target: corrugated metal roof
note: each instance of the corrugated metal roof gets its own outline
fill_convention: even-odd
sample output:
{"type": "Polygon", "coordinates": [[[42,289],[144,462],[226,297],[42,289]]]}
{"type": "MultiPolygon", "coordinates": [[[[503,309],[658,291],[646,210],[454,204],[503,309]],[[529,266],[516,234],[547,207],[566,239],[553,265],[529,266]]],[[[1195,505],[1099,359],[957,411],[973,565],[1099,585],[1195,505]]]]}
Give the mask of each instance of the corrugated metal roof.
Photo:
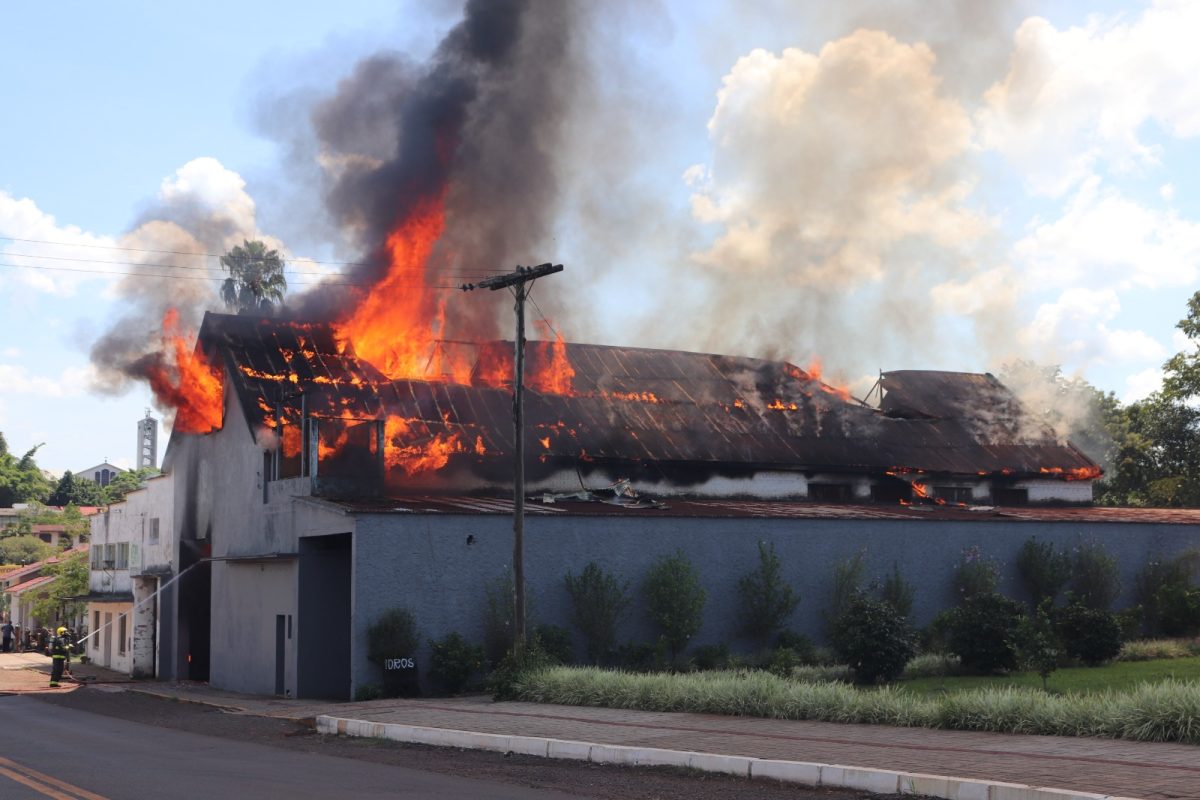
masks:
{"type": "MultiPolygon", "coordinates": [[[[1031,475],[1096,469],[1094,462],[1029,419],[1010,392],[988,375],[910,371],[884,374],[884,407],[879,411],[856,403],[790,364],[743,357],[569,343],[566,352],[575,373],[571,395],[526,393],[527,449],[535,463],[551,466],[600,460],[652,465],[695,465],[710,468],[799,468],[866,471],[913,470],[930,473],[1031,475]]],[[[408,420],[414,439],[457,433],[486,453],[455,456],[481,464],[513,452],[510,389],[436,381],[390,380],[337,342],[329,326],[208,313],[201,330],[202,347],[220,350],[253,430],[272,425],[281,406],[286,420],[298,419],[301,393],[309,414],[367,419],[396,415],[408,420]]],[[[508,352],[510,342],[445,345],[470,354],[508,352]]],[[[533,370],[547,349],[531,346],[533,370]]]]}

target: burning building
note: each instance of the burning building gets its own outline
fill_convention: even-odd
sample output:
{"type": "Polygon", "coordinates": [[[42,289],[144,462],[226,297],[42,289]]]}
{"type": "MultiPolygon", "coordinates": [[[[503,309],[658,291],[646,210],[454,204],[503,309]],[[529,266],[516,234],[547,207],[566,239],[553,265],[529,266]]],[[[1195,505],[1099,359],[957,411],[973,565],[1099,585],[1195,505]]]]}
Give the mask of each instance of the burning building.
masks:
{"type": "MultiPolygon", "coordinates": [[[[736,579],[751,568],[757,541],[771,541],[787,564],[811,566],[792,576],[809,599],[822,596],[828,565],[863,547],[929,585],[944,585],[962,548],[979,545],[1010,556],[1029,534],[1066,544],[1084,533],[1100,536],[1132,566],[1150,547],[1182,548],[1198,536],[1195,516],[1089,508],[1096,463],[1031,418],[1003,386],[989,375],[908,371],[883,373],[879,405],[868,406],[820,379],[816,370],[752,358],[553,342],[528,345],[526,570],[533,606],[541,621],[564,624],[568,616],[561,578],[592,560],[632,580],[657,556],[683,549],[700,566],[716,611],[701,636],[729,637],[736,579]]],[[[179,350],[172,370],[200,372],[188,380],[203,390],[184,398],[163,464],[175,485],[172,530],[178,533],[177,594],[165,599],[178,625],[161,663],[175,665],[175,674],[234,690],[311,697],[346,697],[379,676],[366,657],[366,628],[389,607],[410,608],[428,640],[454,630],[481,639],[484,586],[504,576],[511,553],[512,400],[510,343],[434,341],[422,356],[422,377],[395,377],[360,355],[335,325],[208,314],[194,351],[179,350]]],[[[819,602],[813,601],[796,627],[819,636],[819,602]]],[[[929,618],[942,606],[933,596],[917,599],[918,618],[929,618]]]]}
{"type": "MultiPolygon", "coordinates": [[[[1101,474],[1095,462],[1026,413],[1014,396],[990,375],[915,371],[885,372],[880,379],[882,402],[874,409],[821,380],[817,370],[745,357],[554,342],[530,343],[526,412],[527,481],[531,491],[568,492],[627,479],[635,490],[662,496],[730,496],[831,501],[935,502],[965,505],[1090,502],[1092,480],[1101,474]]],[[[336,326],[208,314],[199,335],[201,357],[236,401],[233,412],[262,453],[265,480],[307,478],[316,496],[355,498],[419,492],[502,492],[510,486],[514,447],[511,342],[432,342],[416,357],[424,364],[422,378],[395,378],[356,354],[354,343],[340,338],[336,326]]],[[[224,394],[202,396],[213,407],[188,413],[212,429],[232,412],[216,405],[224,394]]]]}

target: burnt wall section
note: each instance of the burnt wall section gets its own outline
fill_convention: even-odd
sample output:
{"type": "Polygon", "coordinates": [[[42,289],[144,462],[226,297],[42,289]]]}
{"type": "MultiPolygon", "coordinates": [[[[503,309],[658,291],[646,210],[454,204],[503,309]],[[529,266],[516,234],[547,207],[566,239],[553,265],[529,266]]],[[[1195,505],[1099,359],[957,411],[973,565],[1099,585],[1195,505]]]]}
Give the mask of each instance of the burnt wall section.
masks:
{"type": "Polygon", "coordinates": [[[351,655],[352,533],[304,537],[299,541],[299,619],[297,669],[297,695],[304,698],[351,699],[351,655]]]}
{"type": "MultiPolygon", "coordinates": [[[[655,635],[647,623],[639,585],[653,560],[681,549],[697,568],[709,593],[703,625],[692,646],[728,642],[737,650],[751,647],[737,636],[737,579],[757,567],[758,541],[772,542],[802,600],[790,627],[819,641],[823,638],[822,614],[830,592],[834,563],[865,550],[867,582],[885,577],[895,563],[916,589],[914,616],[920,626],[954,602],[950,578],[964,548],[974,547],[1003,564],[1001,591],[1015,598],[1024,598],[1016,577],[1015,555],[1029,536],[1067,548],[1095,539],[1117,558],[1122,570],[1123,590],[1118,607],[1132,604],[1133,576],[1152,554],[1174,554],[1200,545],[1200,525],[1007,521],[920,521],[864,519],[802,519],[653,517],[632,514],[628,517],[540,516],[527,518],[525,531],[527,591],[536,622],[571,627],[564,577],[568,570],[577,574],[592,559],[631,584],[636,604],[620,632],[619,641],[651,642],[655,635]]],[[[412,610],[423,637],[421,664],[428,664],[429,642],[456,630],[475,643],[482,642],[486,584],[503,576],[512,556],[511,518],[502,516],[360,515],[356,528],[353,664],[354,687],[381,682],[380,671],[365,659],[367,625],[396,605],[412,610]]],[[[583,658],[583,641],[576,638],[576,656],[583,658]]]]}

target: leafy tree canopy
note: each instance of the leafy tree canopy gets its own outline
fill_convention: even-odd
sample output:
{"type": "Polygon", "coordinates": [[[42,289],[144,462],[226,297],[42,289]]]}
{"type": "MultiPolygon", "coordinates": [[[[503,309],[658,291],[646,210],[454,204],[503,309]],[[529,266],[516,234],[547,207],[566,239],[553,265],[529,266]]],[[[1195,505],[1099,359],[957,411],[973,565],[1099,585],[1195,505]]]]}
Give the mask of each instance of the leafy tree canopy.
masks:
{"type": "Polygon", "coordinates": [[[49,505],[56,506],[66,506],[70,504],[89,506],[103,505],[106,501],[105,489],[92,480],[75,476],[68,470],[63,475],[49,499],[49,505]]]}
{"type": "Polygon", "coordinates": [[[0,432],[0,507],[11,507],[16,503],[22,503],[34,501],[44,501],[50,493],[50,483],[36,464],[34,457],[41,445],[36,445],[19,457],[9,452],[7,441],[0,432]]]}
{"type": "Polygon", "coordinates": [[[144,481],[160,474],[159,470],[149,467],[143,467],[137,470],[125,471],[117,474],[104,489],[105,503],[110,504],[123,501],[128,493],[139,488],[144,481]]]}
{"type": "Polygon", "coordinates": [[[86,595],[89,587],[89,566],[87,552],[75,551],[55,564],[47,565],[42,574],[56,576],[57,580],[50,584],[47,593],[36,600],[33,605],[33,615],[40,620],[68,619],[75,616],[81,603],[70,598],[86,595]]]}
{"type": "Polygon", "coordinates": [[[259,240],[244,240],[243,244],[234,247],[219,259],[223,267],[231,275],[221,285],[221,297],[228,307],[240,314],[270,313],[277,306],[282,304],[286,285],[284,274],[285,262],[277,250],[269,249],[265,243],[259,240]]]}
{"type": "Polygon", "coordinates": [[[58,549],[44,542],[36,536],[28,534],[20,534],[0,539],[0,564],[15,565],[25,565],[47,558],[56,553],[58,549]]]}

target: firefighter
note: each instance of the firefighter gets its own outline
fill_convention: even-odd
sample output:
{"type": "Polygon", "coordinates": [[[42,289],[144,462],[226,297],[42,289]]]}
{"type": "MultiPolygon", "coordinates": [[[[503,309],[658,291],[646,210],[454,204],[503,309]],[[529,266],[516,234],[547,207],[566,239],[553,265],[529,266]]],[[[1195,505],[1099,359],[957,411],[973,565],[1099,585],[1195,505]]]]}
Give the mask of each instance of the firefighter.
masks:
{"type": "Polygon", "coordinates": [[[49,687],[58,687],[65,668],[69,667],[70,649],[71,644],[67,637],[67,628],[59,627],[49,642],[49,651],[52,661],[52,669],[49,687]]]}

